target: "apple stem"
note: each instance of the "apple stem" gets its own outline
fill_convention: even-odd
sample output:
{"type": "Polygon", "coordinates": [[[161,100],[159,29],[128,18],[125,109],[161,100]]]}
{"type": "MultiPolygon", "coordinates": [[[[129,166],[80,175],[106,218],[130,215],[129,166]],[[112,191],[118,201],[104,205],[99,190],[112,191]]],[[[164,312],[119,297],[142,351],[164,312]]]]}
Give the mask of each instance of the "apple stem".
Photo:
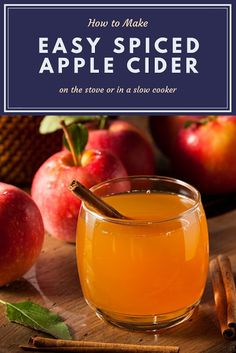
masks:
{"type": "Polygon", "coordinates": [[[106,116],[102,116],[100,119],[99,125],[99,129],[105,129],[107,123],[108,117],[106,116]]]}
{"type": "Polygon", "coordinates": [[[207,116],[206,118],[202,118],[199,120],[198,121],[194,120],[187,120],[184,124],[184,128],[187,128],[194,124],[198,126],[205,125],[209,123],[210,122],[215,121],[217,120],[217,116],[207,116]]]}
{"type": "Polygon", "coordinates": [[[73,142],[69,133],[66,125],[64,121],[61,121],[60,123],[66,139],[70,148],[71,153],[72,155],[73,161],[75,166],[78,166],[79,164],[79,158],[76,153],[75,150],[75,148],[73,142]]]}

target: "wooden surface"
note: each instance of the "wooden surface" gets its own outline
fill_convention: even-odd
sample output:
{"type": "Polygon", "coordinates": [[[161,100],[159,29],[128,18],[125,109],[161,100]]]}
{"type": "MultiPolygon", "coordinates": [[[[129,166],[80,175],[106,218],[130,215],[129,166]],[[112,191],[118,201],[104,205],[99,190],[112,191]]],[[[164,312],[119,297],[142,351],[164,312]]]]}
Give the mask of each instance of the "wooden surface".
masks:
{"type": "MultiPolygon", "coordinates": [[[[15,302],[25,300],[31,300],[54,310],[62,315],[70,327],[76,339],[82,339],[107,342],[138,343],[142,344],[179,345],[181,353],[216,353],[231,352],[236,342],[225,341],[221,336],[215,314],[211,283],[208,278],[205,292],[197,314],[187,322],[160,334],[151,334],[133,333],[113,327],[97,318],[93,311],[87,306],[83,299],[79,283],[76,266],[75,249],[74,245],[64,243],[47,236],[44,249],[36,265],[26,274],[25,278],[8,286],[0,289],[0,298],[7,301],[15,302]]],[[[236,210],[208,220],[210,235],[210,248],[211,256],[221,253],[229,254],[235,274],[236,272],[236,210]]],[[[26,343],[31,335],[36,334],[33,330],[13,323],[9,323],[4,314],[4,307],[0,306],[0,353],[9,353],[21,352],[17,345],[26,343]]]]}

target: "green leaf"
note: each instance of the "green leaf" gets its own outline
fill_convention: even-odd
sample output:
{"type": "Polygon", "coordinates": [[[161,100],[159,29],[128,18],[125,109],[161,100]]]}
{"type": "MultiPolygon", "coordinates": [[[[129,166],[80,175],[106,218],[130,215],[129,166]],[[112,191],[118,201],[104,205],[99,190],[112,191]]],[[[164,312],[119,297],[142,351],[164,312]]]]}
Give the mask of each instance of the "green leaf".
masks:
{"type": "Polygon", "coordinates": [[[60,122],[63,120],[67,126],[76,122],[85,122],[90,121],[99,120],[102,118],[99,116],[58,116],[48,115],[50,116],[45,116],[42,120],[40,124],[39,131],[41,134],[45,134],[54,132],[60,129],[61,129],[61,127],[60,122]]]}
{"type": "MultiPolygon", "coordinates": [[[[67,127],[71,140],[73,144],[74,150],[76,154],[76,155],[80,155],[83,151],[87,143],[88,139],[88,131],[87,127],[81,124],[75,124],[68,127],[67,127]]],[[[70,146],[64,134],[63,139],[63,143],[68,150],[72,152],[70,149],[70,146]]]]}
{"type": "Polygon", "coordinates": [[[6,310],[7,316],[9,320],[32,328],[46,333],[51,335],[56,338],[67,339],[72,339],[71,335],[67,326],[58,315],[39,305],[28,301],[17,303],[10,303],[0,300],[0,303],[6,305],[6,310]]]}

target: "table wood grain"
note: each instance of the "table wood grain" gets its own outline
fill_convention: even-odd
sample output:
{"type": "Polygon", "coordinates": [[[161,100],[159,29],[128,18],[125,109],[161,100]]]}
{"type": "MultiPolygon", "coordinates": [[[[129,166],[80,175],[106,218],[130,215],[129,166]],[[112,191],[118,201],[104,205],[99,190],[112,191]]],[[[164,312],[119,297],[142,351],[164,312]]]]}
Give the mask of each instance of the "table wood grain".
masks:
{"type": "MultiPolygon", "coordinates": [[[[190,320],[181,325],[159,334],[153,334],[135,333],[116,328],[100,320],[84,301],[79,282],[76,265],[75,245],[64,243],[50,237],[46,236],[43,250],[37,262],[29,272],[20,280],[0,289],[0,298],[7,301],[14,302],[26,300],[30,300],[54,310],[62,316],[70,327],[75,339],[82,339],[95,341],[129,343],[153,345],[175,345],[180,346],[180,353],[230,353],[236,342],[225,341],[220,334],[215,313],[211,284],[208,276],[206,288],[198,311],[190,320]]],[[[236,273],[236,210],[224,214],[210,219],[208,219],[211,257],[220,253],[224,253],[230,256],[234,273],[236,273]]],[[[26,344],[30,336],[37,334],[33,330],[17,324],[11,323],[6,319],[3,306],[0,306],[0,353],[14,353],[22,351],[18,348],[18,344],[26,344]]]]}

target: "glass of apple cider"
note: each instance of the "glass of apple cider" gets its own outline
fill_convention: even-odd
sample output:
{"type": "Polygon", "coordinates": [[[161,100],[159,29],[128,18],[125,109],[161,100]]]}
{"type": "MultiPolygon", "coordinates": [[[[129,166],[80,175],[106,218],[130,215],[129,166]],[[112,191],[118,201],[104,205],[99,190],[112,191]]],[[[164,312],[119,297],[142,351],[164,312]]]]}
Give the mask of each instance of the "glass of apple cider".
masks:
{"type": "Polygon", "coordinates": [[[117,326],[134,330],[147,331],[156,331],[173,326],[189,318],[199,303],[204,290],[208,269],[208,234],[206,218],[201,202],[200,194],[194,187],[182,181],[167,177],[151,176],[134,176],[125,178],[114,179],[94,186],[91,190],[124,215],[130,218],[130,220],[108,218],[100,214],[83,202],[78,220],[77,237],[77,261],[82,290],[87,303],[95,310],[98,316],[117,326]]]}

